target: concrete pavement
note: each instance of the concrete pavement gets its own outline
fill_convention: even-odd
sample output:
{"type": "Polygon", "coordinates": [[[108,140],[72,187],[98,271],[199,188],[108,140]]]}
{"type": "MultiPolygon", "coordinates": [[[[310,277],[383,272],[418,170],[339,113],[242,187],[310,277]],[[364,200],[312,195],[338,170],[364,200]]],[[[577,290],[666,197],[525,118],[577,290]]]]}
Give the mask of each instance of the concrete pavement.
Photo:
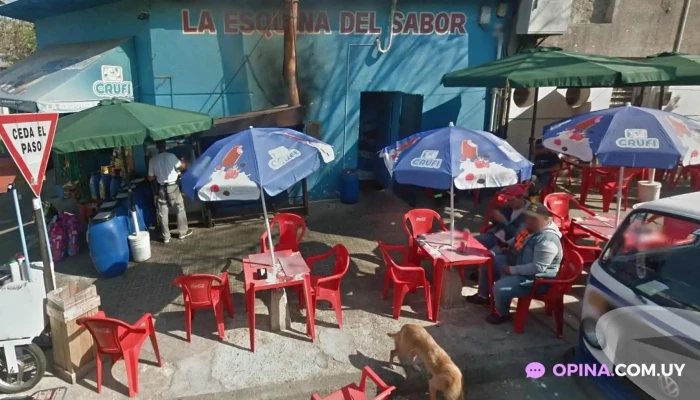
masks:
{"type": "MultiPolygon", "coordinates": [[[[253,219],[243,223],[220,225],[210,229],[195,228],[195,234],[184,241],[172,240],[168,245],[152,241],[153,257],[146,262],[135,265],[123,276],[111,279],[98,278],[86,252],[56,264],[58,286],[74,281],[94,282],[102,301],[102,308],[109,316],[132,322],[146,312],[154,314],[164,366],[157,369],[153,352],[148,341],[143,348],[139,369],[141,398],[156,399],[188,398],[193,399],[225,398],[244,399],[308,398],[311,392],[325,393],[359,379],[361,367],[369,364],[385,381],[398,387],[397,395],[411,396],[427,391],[427,377],[401,368],[389,370],[386,363],[392,343],[385,332],[397,331],[403,323],[417,323],[425,326],[463,371],[467,388],[474,386],[485,393],[512,393],[524,390],[540,393],[551,392],[544,386],[532,386],[530,380],[523,380],[525,366],[533,360],[552,365],[575,343],[581,285],[567,301],[567,326],[564,339],[555,338],[552,318],[545,316],[541,304],[534,303],[523,335],[514,335],[510,323],[495,327],[484,323],[487,308],[470,305],[442,312],[439,326],[426,321],[425,302],[421,293],[408,294],[399,322],[391,319],[391,303],[381,299],[384,266],[376,248],[376,239],[395,244],[406,243],[400,220],[410,207],[389,193],[382,191],[363,195],[362,202],[352,206],[331,202],[313,204],[307,221],[308,229],[300,250],[306,256],[323,253],[338,242],[344,244],[351,253],[351,267],[342,284],[344,327],[338,330],[333,310],[319,309],[317,317],[317,340],[313,344],[304,334],[304,316],[298,311],[296,295],[290,294],[293,324],[290,332],[270,332],[264,295],[259,295],[255,308],[257,317],[255,354],[249,351],[248,326],[244,305],[241,259],[259,250],[259,237],[264,229],[263,219],[253,219]],[[226,338],[220,342],[216,334],[216,325],[211,312],[199,312],[194,322],[192,343],[185,342],[183,304],[180,290],[170,284],[181,273],[229,273],[235,314],[234,319],[226,319],[226,338]]],[[[115,366],[105,365],[103,394],[95,393],[95,372],[69,388],[67,399],[124,399],[127,392],[124,365],[120,360],[115,366]]],[[[457,203],[457,228],[478,230],[485,204],[474,210],[469,198],[457,203]]],[[[35,390],[68,385],[52,376],[50,370],[35,390]]],[[[331,263],[321,263],[313,273],[330,274],[331,263]]],[[[466,281],[463,293],[471,293],[476,282],[466,281]]]]}

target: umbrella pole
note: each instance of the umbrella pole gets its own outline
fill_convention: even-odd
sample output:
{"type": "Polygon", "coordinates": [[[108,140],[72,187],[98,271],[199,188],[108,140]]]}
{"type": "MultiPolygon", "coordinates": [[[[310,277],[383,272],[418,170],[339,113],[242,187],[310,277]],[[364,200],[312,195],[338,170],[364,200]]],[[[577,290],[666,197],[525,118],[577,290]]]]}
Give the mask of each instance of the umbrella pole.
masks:
{"type": "Polygon", "coordinates": [[[529,150],[528,159],[532,161],[534,151],[534,147],[536,127],[538,104],[539,88],[535,88],[534,94],[534,98],[533,111],[531,125],[531,134],[529,140],[529,150]]]}
{"type": "Polygon", "coordinates": [[[620,219],[621,210],[622,198],[622,187],[624,176],[624,167],[620,167],[618,182],[617,201],[616,225],[616,226],[619,225],[620,219]]]}
{"type": "Polygon", "coordinates": [[[261,185],[260,192],[265,222],[268,235],[268,239],[270,248],[271,259],[272,263],[270,266],[274,268],[275,263],[274,252],[274,247],[272,237],[271,229],[268,217],[265,200],[264,193],[262,186],[261,185]]]}
{"type": "Polygon", "coordinates": [[[451,180],[450,195],[450,215],[451,213],[450,222],[450,246],[454,248],[454,182],[452,178],[451,180]]]}

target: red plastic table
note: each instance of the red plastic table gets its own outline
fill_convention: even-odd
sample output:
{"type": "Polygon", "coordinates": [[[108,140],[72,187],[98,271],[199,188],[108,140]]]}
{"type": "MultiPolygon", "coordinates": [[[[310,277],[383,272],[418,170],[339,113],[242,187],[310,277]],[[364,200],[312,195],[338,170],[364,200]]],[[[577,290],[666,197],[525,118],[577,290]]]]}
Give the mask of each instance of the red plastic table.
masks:
{"type": "Polygon", "coordinates": [[[443,277],[445,268],[472,266],[477,266],[487,263],[489,294],[492,312],[495,310],[493,302],[493,254],[480,243],[468,232],[455,231],[454,243],[455,247],[459,246],[461,242],[467,242],[467,247],[465,251],[457,251],[449,247],[450,239],[450,232],[440,232],[424,235],[418,238],[418,243],[431,258],[433,262],[434,278],[433,287],[434,291],[433,298],[433,318],[434,322],[438,321],[438,316],[442,291],[443,277]]]}
{"type": "Polygon", "coordinates": [[[573,218],[571,223],[586,232],[595,237],[608,242],[616,230],[616,217],[611,214],[598,214],[594,216],[588,216],[580,218],[573,218]]]}
{"type": "MultiPolygon", "coordinates": [[[[271,266],[270,254],[269,253],[261,255],[259,254],[254,255],[250,255],[248,259],[243,260],[244,281],[245,289],[246,307],[248,314],[251,351],[255,352],[255,292],[260,291],[302,285],[306,304],[311,304],[311,293],[310,270],[307,269],[305,273],[291,277],[287,277],[281,270],[272,282],[258,277],[258,269],[266,268],[269,276],[274,272],[271,266]],[[258,260],[268,260],[264,265],[258,261],[251,263],[250,258],[258,260]]],[[[313,343],[315,340],[314,316],[312,307],[307,307],[307,333],[311,338],[313,343]]],[[[276,259],[282,257],[287,257],[292,255],[292,250],[275,252],[276,259]]]]}

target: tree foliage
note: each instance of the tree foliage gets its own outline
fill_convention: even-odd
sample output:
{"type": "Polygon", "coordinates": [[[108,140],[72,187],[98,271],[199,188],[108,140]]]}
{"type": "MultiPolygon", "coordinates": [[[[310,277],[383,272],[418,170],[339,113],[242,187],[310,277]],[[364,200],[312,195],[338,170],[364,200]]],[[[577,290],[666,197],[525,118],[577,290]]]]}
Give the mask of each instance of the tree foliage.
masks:
{"type": "Polygon", "coordinates": [[[36,49],[36,37],[33,24],[28,22],[6,18],[0,18],[0,58],[6,63],[10,65],[30,55],[36,49]]]}

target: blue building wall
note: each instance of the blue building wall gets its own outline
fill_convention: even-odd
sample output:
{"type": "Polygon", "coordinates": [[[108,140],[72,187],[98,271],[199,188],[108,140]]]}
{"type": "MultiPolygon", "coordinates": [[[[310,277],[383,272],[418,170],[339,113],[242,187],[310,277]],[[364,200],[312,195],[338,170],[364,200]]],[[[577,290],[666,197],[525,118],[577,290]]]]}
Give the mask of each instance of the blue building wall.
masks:
{"type": "MultiPolygon", "coordinates": [[[[394,36],[391,51],[380,55],[375,45],[375,38],[381,35],[383,46],[388,42],[388,26],[391,1],[355,1],[303,0],[300,4],[300,22],[305,28],[313,26],[317,32],[300,32],[298,36],[298,77],[302,102],[307,108],[306,120],[320,120],[324,139],[336,149],[337,162],[309,179],[310,196],[317,199],[337,197],[340,170],[356,166],[360,108],[360,94],[364,91],[395,91],[423,96],[422,130],[443,126],[451,122],[461,126],[483,129],[487,115],[487,92],[483,89],[444,88],[439,84],[443,73],[495,59],[497,44],[492,25],[503,22],[493,14],[490,25],[479,26],[480,7],[487,4],[495,10],[496,0],[422,1],[398,0],[396,19],[406,30],[394,36]],[[440,20],[438,27],[426,23],[421,33],[421,17],[428,21],[440,20]],[[416,18],[416,30],[408,30],[412,18],[416,18]],[[354,20],[357,29],[347,31],[348,24],[354,20]],[[462,14],[467,19],[461,31],[462,14]],[[453,31],[445,22],[453,22],[453,31]]],[[[283,47],[281,1],[249,0],[222,2],[213,0],[195,1],[160,1],[126,0],[118,3],[56,16],[36,21],[38,46],[129,36],[135,37],[139,81],[134,90],[142,102],[203,112],[218,117],[280,105],[287,102],[282,73],[283,47]],[[149,20],[137,20],[140,11],[150,12],[149,20]]]]}

